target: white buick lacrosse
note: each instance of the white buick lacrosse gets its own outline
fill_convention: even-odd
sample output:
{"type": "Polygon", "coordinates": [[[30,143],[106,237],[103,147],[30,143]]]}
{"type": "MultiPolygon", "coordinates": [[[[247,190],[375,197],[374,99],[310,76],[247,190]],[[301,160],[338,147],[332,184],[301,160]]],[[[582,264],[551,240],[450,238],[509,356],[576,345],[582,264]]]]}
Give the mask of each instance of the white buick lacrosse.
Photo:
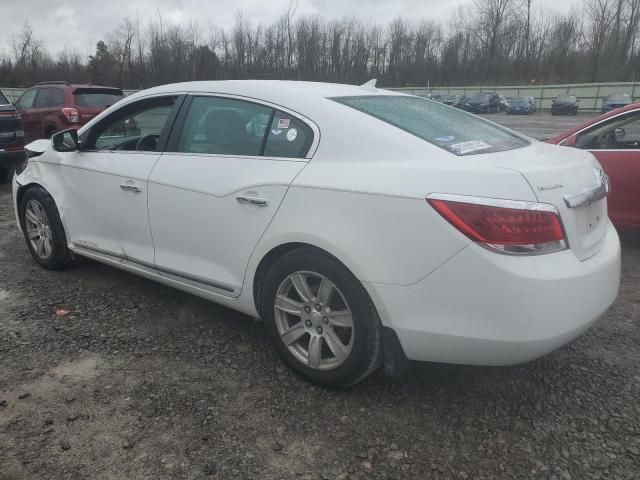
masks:
{"type": "Polygon", "coordinates": [[[620,242],[607,214],[608,179],[590,153],[543,144],[472,115],[426,99],[362,86],[280,81],[224,81],[173,84],[142,91],[121,100],[77,131],[68,130],[28,145],[29,159],[19,167],[12,186],[17,219],[34,260],[49,270],[65,267],[81,256],[97,260],[262,318],[279,354],[290,367],[316,383],[335,386],[354,385],[382,365],[396,372],[409,360],[504,366],[534,359],[574,339],[604,313],[617,296],[620,271],[620,242]]]}

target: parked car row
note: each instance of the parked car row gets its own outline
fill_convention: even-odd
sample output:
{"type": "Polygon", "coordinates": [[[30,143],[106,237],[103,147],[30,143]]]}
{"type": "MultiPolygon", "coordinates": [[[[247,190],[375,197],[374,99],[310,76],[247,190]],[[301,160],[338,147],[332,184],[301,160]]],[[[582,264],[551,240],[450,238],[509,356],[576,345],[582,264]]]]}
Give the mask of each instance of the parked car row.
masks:
{"type": "Polygon", "coordinates": [[[24,157],[24,145],[41,138],[50,138],[55,132],[69,128],[82,126],[106,108],[120,100],[124,95],[121,89],[101,86],[72,84],[62,81],[41,82],[22,93],[14,106],[0,91],[0,181],[10,178],[13,174],[16,161],[24,157]]]}

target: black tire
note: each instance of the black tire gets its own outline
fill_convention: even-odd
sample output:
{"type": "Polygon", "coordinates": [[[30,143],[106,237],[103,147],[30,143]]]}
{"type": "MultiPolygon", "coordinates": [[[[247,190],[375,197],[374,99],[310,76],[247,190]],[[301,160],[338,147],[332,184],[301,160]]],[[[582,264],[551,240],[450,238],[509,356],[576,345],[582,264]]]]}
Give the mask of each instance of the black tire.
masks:
{"type": "Polygon", "coordinates": [[[382,364],[382,326],[376,310],[370,298],[362,285],[346,267],[322,251],[309,247],[291,251],[276,262],[266,276],[261,298],[261,311],[264,322],[276,350],[289,367],[313,383],[326,387],[345,388],[352,386],[362,381],[382,364]],[[277,328],[274,310],[274,303],[279,286],[289,275],[300,271],[309,271],[325,276],[339,289],[351,310],[353,322],[353,345],[344,363],[331,370],[320,370],[311,368],[293,355],[282,340],[277,328]]]}
{"type": "Polygon", "coordinates": [[[23,195],[20,204],[19,214],[21,226],[27,246],[35,261],[43,267],[50,270],[56,270],[64,268],[72,264],[72,256],[67,246],[67,240],[63,225],[60,219],[57,207],[53,199],[45,189],[40,186],[34,186],[29,188],[23,195]],[[37,254],[28,236],[25,217],[26,208],[30,200],[34,200],[40,204],[46,215],[49,222],[51,241],[51,251],[47,258],[37,254]]]}

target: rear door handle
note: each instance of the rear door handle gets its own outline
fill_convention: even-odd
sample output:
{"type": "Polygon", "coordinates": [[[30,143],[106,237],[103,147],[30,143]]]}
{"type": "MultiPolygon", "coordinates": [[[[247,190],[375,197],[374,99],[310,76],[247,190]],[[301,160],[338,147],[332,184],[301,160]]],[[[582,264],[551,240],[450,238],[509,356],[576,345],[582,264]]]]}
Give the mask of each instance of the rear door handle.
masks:
{"type": "Polygon", "coordinates": [[[132,192],[139,193],[142,191],[142,187],[138,185],[126,183],[122,184],[120,184],[120,188],[123,190],[132,192]]]}
{"type": "Polygon", "coordinates": [[[248,196],[237,196],[236,199],[239,203],[244,204],[249,204],[259,206],[267,206],[269,201],[265,198],[256,197],[248,196]]]}

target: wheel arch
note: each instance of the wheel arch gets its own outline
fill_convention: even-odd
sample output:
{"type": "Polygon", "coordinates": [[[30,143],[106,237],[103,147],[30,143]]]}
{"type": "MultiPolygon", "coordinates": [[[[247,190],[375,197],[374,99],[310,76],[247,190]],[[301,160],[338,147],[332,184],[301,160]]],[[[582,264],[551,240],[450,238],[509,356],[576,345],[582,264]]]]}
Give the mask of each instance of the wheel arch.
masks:
{"type": "Polygon", "coordinates": [[[346,268],[359,281],[358,277],[348,264],[326,249],[303,241],[291,241],[274,246],[266,252],[258,263],[253,276],[252,289],[254,306],[261,317],[262,289],[266,276],[273,265],[281,258],[292,251],[299,249],[308,249],[317,251],[331,258],[346,268]]]}

